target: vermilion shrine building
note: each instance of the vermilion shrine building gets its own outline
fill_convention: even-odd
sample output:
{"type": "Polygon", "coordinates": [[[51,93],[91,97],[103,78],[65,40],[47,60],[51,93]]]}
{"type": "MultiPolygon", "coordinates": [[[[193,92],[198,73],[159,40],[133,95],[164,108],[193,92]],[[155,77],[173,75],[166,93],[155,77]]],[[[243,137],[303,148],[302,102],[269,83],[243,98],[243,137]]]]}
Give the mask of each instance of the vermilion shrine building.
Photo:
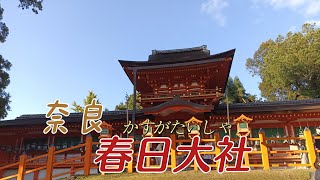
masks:
{"type": "MultiPolygon", "coordinates": [[[[224,131],[220,128],[222,123],[227,123],[227,108],[225,104],[221,104],[220,101],[225,91],[227,81],[235,52],[235,49],[212,55],[205,45],[200,47],[170,50],[153,50],[147,61],[131,61],[119,60],[123,69],[141,95],[142,110],[129,111],[129,120],[139,124],[148,118],[153,122],[165,122],[178,120],[182,122],[189,120],[193,116],[200,120],[208,120],[208,128],[219,131],[221,136],[225,135],[224,131]]],[[[81,134],[82,113],[71,113],[69,117],[64,117],[65,125],[69,131],[65,136],[59,132],[54,135],[43,135],[43,129],[47,126],[45,114],[39,114],[23,115],[12,120],[0,121],[0,166],[16,161],[20,154],[24,152],[29,156],[35,156],[46,153],[49,145],[54,144],[57,150],[77,145],[86,139],[81,134]]],[[[267,137],[282,137],[287,136],[293,137],[299,135],[299,130],[308,127],[314,132],[316,127],[320,125],[320,99],[308,100],[235,104],[229,104],[231,122],[242,114],[254,119],[249,125],[251,129],[250,137],[257,137],[259,129],[263,128],[267,137]]],[[[123,135],[124,126],[127,122],[127,111],[111,111],[103,113],[102,119],[113,126],[113,134],[123,135]]],[[[142,127],[135,134],[136,139],[142,139],[142,127]]],[[[231,136],[235,137],[236,131],[236,126],[232,126],[231,136]]],[[[99,134],[92,133],[94,140],[98,141],[99,134]]],[[[169,136],[169,131],[165,130],[161,136],[169,136]]],[[[280,143],[275,141],[275,145],[280,143]]]]}

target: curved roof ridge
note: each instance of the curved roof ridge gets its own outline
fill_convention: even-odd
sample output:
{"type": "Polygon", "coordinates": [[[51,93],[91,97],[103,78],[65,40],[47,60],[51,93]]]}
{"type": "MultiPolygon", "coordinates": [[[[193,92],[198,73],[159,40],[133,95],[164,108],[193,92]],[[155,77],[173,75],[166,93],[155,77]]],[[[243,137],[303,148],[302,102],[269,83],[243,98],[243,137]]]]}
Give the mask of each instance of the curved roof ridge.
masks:
{"type": "Polygon", "coordinates": [[[207,45],[204,45],[200,46],[188,48],[173,49],[167,50],[152,50],[152,55],[163,54],[175,53],[184,52],[194,51],[198,51],[202,50],[203,51],[207,51],[208,49],[207,50],[207,45]]]}
{"type": "Polygon", "coordinates": [[[130,60],[120,59],[118,61],[122,67],[124,67],[129,66],[127,67],[138,66],[150,65],[169,64],[178,63],[191,62],[198,61],[212,59],[219,59],[227,57],[229,57],[233,58],[236,49],[231,49],[229,50],[215,54],[210,55],[206,57],[196,57],[192,59],[177,61],[165,61],[161,62],[153,61],[134,61],[130,60]]]}

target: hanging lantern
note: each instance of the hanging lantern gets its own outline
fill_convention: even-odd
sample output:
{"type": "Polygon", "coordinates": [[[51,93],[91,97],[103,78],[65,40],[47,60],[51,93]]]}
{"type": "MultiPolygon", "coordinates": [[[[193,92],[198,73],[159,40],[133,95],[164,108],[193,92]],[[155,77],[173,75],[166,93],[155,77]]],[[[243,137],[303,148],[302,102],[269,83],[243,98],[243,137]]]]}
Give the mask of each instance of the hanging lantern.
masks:
{"type": "Polygon", "coordinates": [[[154,126],[155,128],[155,123],[150,121],[151,120],[147,119],[146,120],[139,124],[139,126],[143,127],[143,137],[152,137],[154,136],[153,131],[154,126]]]}
{"type": "Polygon", "coordinates": [[[58,150],[62,149],[61,148],[60,143],[56,145],[55,144],[55,149],[58,150]]]}
{"type": "MultiPolygon", "coordinates": [[[[82,138],[79,142],[79,144],[83,144],[83,140],[82,138]]],[[[79,148],[80,152],[83,152],[83,147],[81,147],[79,148]]]]}
{"type": "Polygon", "coordinates": [[[26,151],[30,151],[30,144],[27,144],[26,147],[25,151],[26,149],[26,151]]]}
{"type": "Polygon", "coordinates": [[[193,117],[187,121],[185,121],[186,127],[187,125],[188,134],[191,139],[195,136],[198,135],[199,137],[200,133],[200,128],[202,121],[197,119],[194,117],[193,117]]]}
{"type": "Polygon", "coordinates": [[[249,135],[251,131],[250,132],[249,123],[254,119],[249,118],[242,114],[241,116],[235,119],[234,118],[234,123],[237,124],[237,131],[236,135],[240,137],[243,136],[247,136],[249,135]]]}
{"type": "Polygon", "coordinates": [[[316,131],[317,136],[320,136],[320,127],[318,127],[317,126],[316,131]]]}
{"type": "Polygon", "coordinates": [[[31,145],[31,150],[36,150],[36,143],[34,141],[31,145]]]}
{"type": "Polygon", "coordinates": [[[78,144],[78,145],[83,144],[83,139],[81,137],[81,139],[78,144]]]}
{"type": "Polygon", "coordinates": [[[298,135],[300,137],[304,137],[304,133],[302,128],[300,127],[298,135]]]}
{"type": "Polygon", "coordinates": [[[48,145],[47,144],[43,144],[42,147],[42,151],[47,151],[48,149],[48,145]]]}
{"type": "Polygon", "coordinates": [[[101,132],[101,135],[105,135],[109,134],[109,130],[105,128],[105,130],[104,128],[101,132]]]}
{"type": "Polygon", "coordinates": [[[37,147],[37,151],[41,151],[42,150],[42,146],[40,142],[37,147]]]}
{"type": "Polygon", "coordinates": [[[67,148],[67,142],[65,140],[62,146],[63,149],[67,148]]]}
{"type": "Polygon", "coordinates": [[[68,145],[68,147],[71,147],[75,145],[73,140],[71,140],[71,141],[68,145]]]}
{"type": "Polygon", "coordinates": [[[112,135],[112,129],[113,131],[112,125],[107,123],[104,121],[103,121],[100,127],[101,127],[102,131],[101,130],[99,139],[102,138],[110,138],[112,135]]]}
{"type": "Polygon", "coordinates": [[[94,153],[98,148],[99,150],[99,145],[93,145],[92,150],[94,153]]]}
{"type": "Polygon", "coordinates": [[[26,146],[24,144],[21,149],[22,153],[23,152],[26,150],[26,146]]]}
{"type": "Polygon", "coordinates": [[[8,146],[6,150],[8,153],[12,151],[12,147],[10,146],[8,146]]]}

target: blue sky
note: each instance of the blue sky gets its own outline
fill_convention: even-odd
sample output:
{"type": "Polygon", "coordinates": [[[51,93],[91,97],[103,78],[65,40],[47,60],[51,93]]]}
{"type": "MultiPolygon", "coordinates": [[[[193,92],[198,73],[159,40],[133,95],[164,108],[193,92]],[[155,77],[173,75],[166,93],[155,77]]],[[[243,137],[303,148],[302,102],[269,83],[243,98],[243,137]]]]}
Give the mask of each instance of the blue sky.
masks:
{"type": "Polygon", "coordinates": [[[10,34],[5,43],[1,44],[0,53],[13,64],[11,71],[11,83],[7,90],[12,96],[11,110],[6,119],[12,119],[23,114],[46,113],[48,109],[46,105],[58,98],[71,106],[72,101],[82,102],[90,89],[97,93],[101,103],[110,110],[114,109],[115,105],[124,100],[125,92],[132,93],[132,86],[117,60],[121,59],[130,60],[146,60],[153,49],[170,49],[192,47],[206,44],[213,54],[235,48],[237,48],[231,72],[232,77],[238,75],[249,93],[260,95],[258,87],[259,78],[251,76],[245,68],[246,59],[252,56],[262,42],[270,38],[274,39],[279,34],[286,34],[289,30],[298,31],[303,23],[311,21],[320,24],[320,1],[316,0],[249,0],[245,1],[219,0],[144,0],[136,1],[112,0],[108,1],[100,0],[93,1],[75,0],[44,0],[44,10],[37,15],[30,11],[18,9],[18,0],[2,0],[1,4],[5,11],[3,20],[10,29],[10,34]]]}

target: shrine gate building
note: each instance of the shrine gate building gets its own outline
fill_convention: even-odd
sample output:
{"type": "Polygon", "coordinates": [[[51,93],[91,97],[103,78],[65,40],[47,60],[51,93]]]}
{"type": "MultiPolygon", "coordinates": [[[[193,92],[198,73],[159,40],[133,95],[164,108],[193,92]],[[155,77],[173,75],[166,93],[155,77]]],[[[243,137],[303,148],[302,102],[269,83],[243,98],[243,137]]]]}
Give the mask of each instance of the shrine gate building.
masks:
{"type": "MultiPolygon", "coordinates": [[[[202,121],[208,120],[208,129],[219,131],[221,138],[226,133],[220,128],[222,123],[228,122],[227,113],[227,105],[220,102],[225,92],[227,82],[235,53],[235,49],[212,55],[205,45],[192,48],[168,50],[153,50],[147,61],[136,61],[118,60],[123,69],[141,96],[138,100],[143,108],[128,111],[129,120],[136,124],[140,124],[147,119],[155,123],[173,121],[178,120],[184,122],[194,117],[202,121]]],[[[47,153],[49,145],[54,144],[57,150],[74,146],[86,140],[81,133],[82,113],[71,113],[69,117],[64,117],[65,125],[69,131],[66,135],[59,132],[55,134],[43,134],[47,119],[44,114],[33,114],[23,115],[12,120],[0,120],[0,166],[17,161],[19,156],[24,152],[29,156],[36,156],[47,153]]],[[[268,137],[291,137],[298,136],[301,129],[308,127],[315,133],[315,127],[320,126],[320,99],[305,100],[272,102],[252,102],[240,104],[229,104],[230,123],[242,114],[254,120],[249,125],[251,129],[250,137],[257,137],[261,127],[268,137]]],[[[124,127],[127,123],[127,111],[109,111],[103,113],[102,120],[112,125],[113,129],[112,133],[124,137],[124,127]]],[[[142,139],[142,127],[134,133],[136,139],[142,139]]],[[[231,134],[232,138],[236,136],[236,127],[232,125],[231,134]]],[[[98,141],[99,134],[92,132],[93,140],[98,141]]],[[[169,131],[165,130],[161,136],[169,136],[169,131]]],[[[200,128],[204,128],[204,122],[200,128]]],[[[201,133],[202,138],[206,136],[201,133]]]]}

